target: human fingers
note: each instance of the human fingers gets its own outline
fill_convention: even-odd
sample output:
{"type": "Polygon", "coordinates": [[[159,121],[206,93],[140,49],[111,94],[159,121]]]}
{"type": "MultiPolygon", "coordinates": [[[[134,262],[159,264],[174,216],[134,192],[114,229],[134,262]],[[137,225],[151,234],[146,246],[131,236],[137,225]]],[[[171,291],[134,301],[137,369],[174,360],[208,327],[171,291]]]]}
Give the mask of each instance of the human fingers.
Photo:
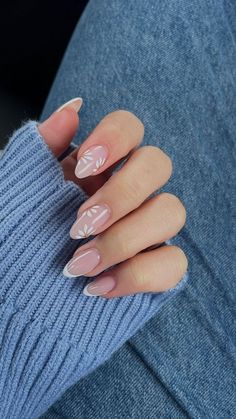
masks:
{"type": "Polygon", "coordinates": [[[111,298],[146,292],[162,292],[177,285],[177,284],[187,270],[188,262],[184,252],[178,246],[164,246],[157,249],[136,255],[103,274],[99,275],[95,280],[86,285],[83,291],[86,296],[102,296],[107,298],[111,298]]]}
{"type": "Polygon", "coordinates": [[[89,196],[93,195],[109,178],[115,166],[124,160],[133,149],[139,145],[142,140],[144,131],[142,122],[134,115],[130,112],[122,110],[118,110],[106,115],[95,128],[85,141],[71,153],[61,161],[62,168],[64,173],[65,179],[71,180],[82,187],[89,196]]]}
{"type": "Polygon", "coordinates": [[[75,174],[79,179],[100,174],[124,157],[133,149],[139,145],[142,140],[144,132],[144,128],[142,123],[135,115],[128,111],[123,110],[119,110],[109,114],[104,117],[80,147],[77,156],[77,164],[75,170],[75,174]]]}
{"type": "Polygon", "coordinates": [[[46,120],[38,124],[38,130],[44,140],[52,151],[56,157],[60,156],[68,147],[74,136],[79,124],[79,120],[78,113],[82,105],[82,98],[74,98],[68,102],[63,105],[58,109],[46,120]]]}
{"type": "Polygon", "coordinates": [[[156,147],[152,146],[144,146],[135,151],[121,169],[112,175],[106,183],[80,207],[77,218],[70,231],[71,237],[75,239],[87,237],[92,234],[98,234],[108,228],[117,221],[141,205],[148,196],[167,182],[171,174],[172,168],[171,160],[163,151],[156,147]]]}
{"type": "Polygon", "coordinates": [[[64,268],[64,273],[67,277],[85,275],[89,277],[97,275],[114,265],[122,262],[133,257],[143,250],[154,244],[164,242],[178,233],[185,223],[186,214],[184,206],[176,196],[168,193],[163,193],[150,199],[141,205],[137,210],[132,212],[114,224],[95,238],[79,248],[64,268]]]}

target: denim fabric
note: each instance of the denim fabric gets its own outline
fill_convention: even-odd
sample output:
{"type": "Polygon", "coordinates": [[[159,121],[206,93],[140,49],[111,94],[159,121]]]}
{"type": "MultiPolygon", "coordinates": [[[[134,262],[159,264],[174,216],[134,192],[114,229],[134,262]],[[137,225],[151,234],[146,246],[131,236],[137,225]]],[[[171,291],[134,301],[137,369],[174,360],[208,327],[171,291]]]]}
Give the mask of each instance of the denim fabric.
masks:
{"type": "Polygon", "coordinates": [[[173,160],[174,171],[171,179],[164,189],[178,195],[185,204],[188,214],[187,225],[173,241],[184,249],[189,259],[189,281],[186,287],[113,356],[109,361],[69,390],[42,418],[47,419],[65,418],[70,419],[119,418],[234,418],[236,414],[236,285],[235,234],[232,220],[235,215],[236,199],[235,193],[236,167],[235,143],[236,135],[236,3],[232,0],[148,0],[91,0],[88,5],[74,33],[56,78],[42,115],[42,120],[62,103],[75,96],[82,96],[85,102],[81,112],[81,128],[74,142],[78,145],[105,114],[119,108],[131,110],[144,122],[146,130],[144,144],[153,144],[163,149],[173,160]]]}

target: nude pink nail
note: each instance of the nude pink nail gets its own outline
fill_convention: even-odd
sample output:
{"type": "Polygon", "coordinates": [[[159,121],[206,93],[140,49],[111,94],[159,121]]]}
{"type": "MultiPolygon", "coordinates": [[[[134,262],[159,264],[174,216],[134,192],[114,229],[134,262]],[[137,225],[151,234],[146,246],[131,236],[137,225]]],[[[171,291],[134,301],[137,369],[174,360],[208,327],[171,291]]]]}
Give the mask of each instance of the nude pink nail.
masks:
{"type": "Polygon", "coordinates": [[[115,279],[111,276],[107,276],[100,279],[98,279],[87,285],[86,286],[83,291],[84,295],[89,296],[99,296],[107,294],[109,291],[113,290],[116,284],[116,283],[115,279]]]}
{"type": "Polygon", "coordinates": [[[65,276],[70,277],[76,277],[88,273],[94,269],[99,263],[101,258],[100,254],[97,249],[93,248],[91,248],[80,252],[70,260],[64,268],[63,273],[65,276]]]}
{"type": "Polygon", "coordinates": [[[111,215],[111,211],[108,205],[102,204],[98,204],[100,205],[95,205],[83,211],[78,217],[74,224],[72,226],[70,232],[70,236],[75,239],[87,238],[95,233],[98,228],[105,224],[111,215]]]}
{"type": "Polygon", "coordinates": [[[76,97],[63,104],[60,108],[58,108],[56,112],[60,112],[62,110],[67,107],[73,108],[76,112],[80,112],[79,111],[83,103],[83,99],[79,97],[76,97]]]}
{"type": "Polygon", "coordinates": [[[108,155],[108,151],[107,147],[99,145],[95,146],[92,146],[83,153],[78,160],[75,170],[75,175],[79,178],[83,178],[94,174],[103,166],[107,159],[108,155]]]}

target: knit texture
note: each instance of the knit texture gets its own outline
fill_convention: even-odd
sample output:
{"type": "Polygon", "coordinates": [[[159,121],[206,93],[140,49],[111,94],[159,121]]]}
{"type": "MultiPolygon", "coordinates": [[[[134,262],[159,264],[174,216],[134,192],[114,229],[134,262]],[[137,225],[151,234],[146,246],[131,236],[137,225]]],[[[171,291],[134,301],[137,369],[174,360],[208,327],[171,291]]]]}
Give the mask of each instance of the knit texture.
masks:
{"type": "Polygon", "coordinates": [[[71,181],[65,181],[60,164],[39,134],[36,121],[29,121],[13,134],[5,149],[0,161],[0,218],[1,222],[0,239],[0,413],[1,419],[22,418],[37,418],[68,388],[103,362],[156,313],[162,305],[175,295],[185,284],[187,276],[174,288],[166,292],[154,294],[149,293],[108,300],[100,297],[90,298],[81,293],[87,281],[85,277],[75,278],[67,278],[62,275],[63,268],[82,240],[72,240],[69,235],[69,230],[75,219],[79,207],[88,197],[83,190],[71,181]]]}

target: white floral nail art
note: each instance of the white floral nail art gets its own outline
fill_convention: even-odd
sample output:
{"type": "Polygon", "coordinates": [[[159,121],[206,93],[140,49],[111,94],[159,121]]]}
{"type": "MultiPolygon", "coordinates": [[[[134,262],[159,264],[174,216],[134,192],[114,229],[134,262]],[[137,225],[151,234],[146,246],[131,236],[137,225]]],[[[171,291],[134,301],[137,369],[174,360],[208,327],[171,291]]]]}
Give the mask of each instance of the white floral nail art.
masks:
{"type": "Polygon", "coordinates": [[[108,156],[108,151],[106,147],[99,145],[95,146],[93,146],[86,150],[79,159],[76,166],[75,173],[78,178],[83,178],[91,175],[98,171],[98,169],[102,167],[106,161],[108,156]]]}
{"type": "Polygon", "coordinates": [[[81,239],[79,238],[86,238],[92,234],[94,234],[97,229],[105,223],[110,216],[110,208],[106,205],[95,205],[85,210],[84,210],[73,225],[70,231],[71,238],[81,239]]]}
{"type": "Polygon", "coordinates": [[[95,172],[101,167],[102,167],[105,162],[106,159],[101,157],[96,161],[96,166],[93,170],[93,172],[95,172]]]}
{"type": "Polygon", "coordinates": [[[90,150],[87,150],[87,151],[83,153],[83,154],[78,161],[79,162],[76,164],[80,165],[83,161],[83,163],[87,163],[88,161],[92,161],[93,159],[92,154],[90,150]]]}
{"type": "Polygon", "coordinates": [[[89,216],[87,217],[92,217],[92,215],[97,213],[97,209],[99,209],[99,206],[97,205],[95,206],[94,206],[89,209],[84,211],[85,215],[89,216]]]}
{"type": "Polygon", "coordinates": [[[80,238],[86,238],[94,232],[96,230],[92,227],[88,227],[87,223],[86,225],[85,223],[84,226],[80,229],[79,230],[77,236],[78,240],[80,238]]]}

